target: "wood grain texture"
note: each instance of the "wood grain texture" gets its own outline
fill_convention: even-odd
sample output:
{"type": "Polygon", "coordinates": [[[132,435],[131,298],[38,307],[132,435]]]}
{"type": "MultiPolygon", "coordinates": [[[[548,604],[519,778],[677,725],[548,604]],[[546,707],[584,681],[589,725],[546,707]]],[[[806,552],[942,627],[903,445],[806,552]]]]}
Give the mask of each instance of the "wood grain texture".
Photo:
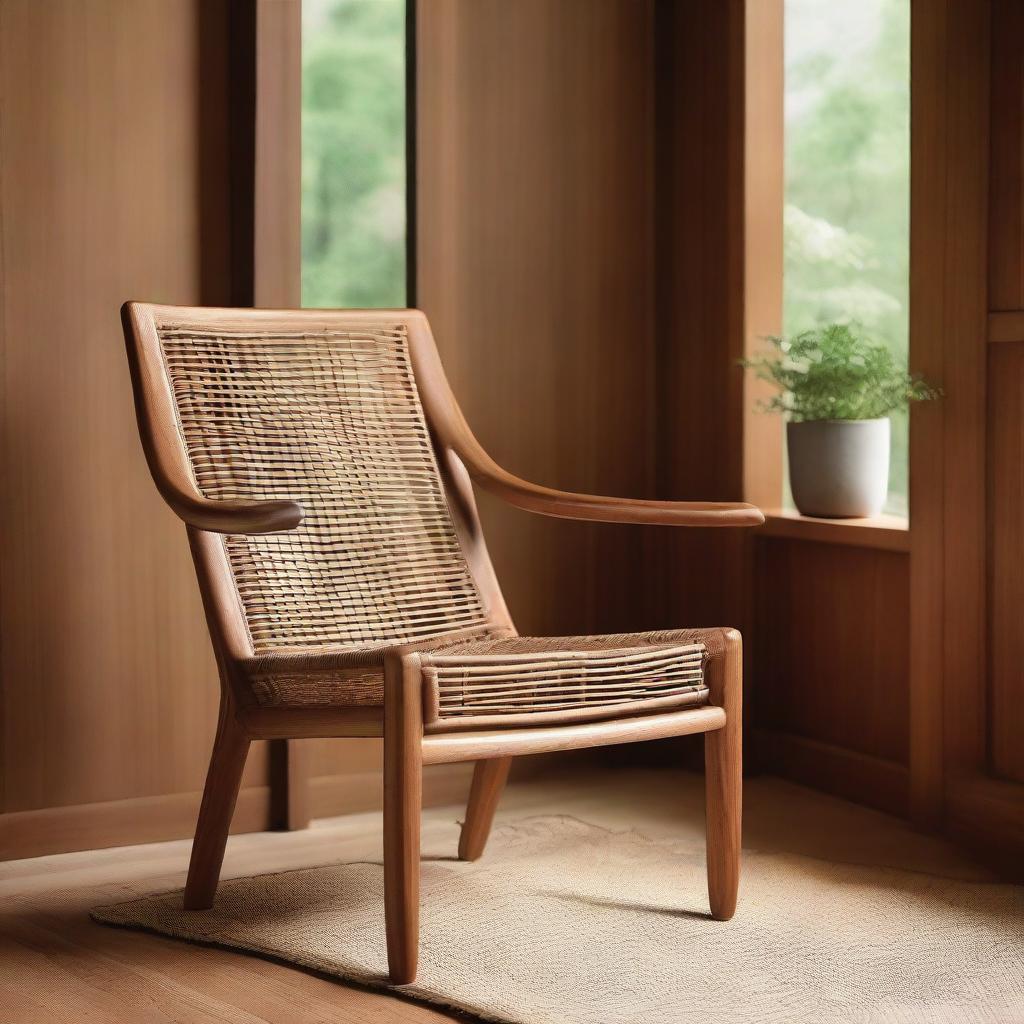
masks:
{"type": "MultiPolygon", "coordinates": [[[[191,837],[195,830],[202,794],[198,791],[9,813],[0,816],[0,861],[191,837]]],[[[336,815],[341,808],[347,813],[379,812],[382,806],[383,782],[380,742],[368,740],[347,740],[342,743],[332,742],[344,767],[335,774],[314,771],[309,781],[309,806],[311,817],[320,818],[336,815]],[[371,747],[366,768],[360,768],[361,753],[371,747]]],[[[269,786],[248,785],[240,791],[231,825],[231,834],[266,831],[279,822],[274,816],[269,786]]],[[[424,772],[424,807],[461,802],[470,788],[471,765],[453,764],[430,768],[424,772]]]]}
{"type": "Polygon", "coordinates": [[[222,698],[217,730],[196,827],[190,858],[189,870],[183,897],[183,907],[192,910],[207,910],[213,905],[229,830],[239,791],[242,773],[250,746],[250,740],[236,720],[226,692],[222,698]]]}
{"type": "Polygon", "coordinates": [[[758,729],[751,736],[750,749],[757,764],[777,775],[894,815],[905,817],[909,814],[910,773],[907,766],[891,760],[864,754],[813,738],[758,729]]]}
{"type": "Polygon", "coordinates": [[[1018,343],[992,346],[989,355],[990,377],[989,408],[989,518],[990,626],[988,734],[990,741],[991,768],[996,775],[1024,783],[1024,631],[1020,628],[1024,589],[1020,568],[1024,561],[1024,525],[1020,516],[1024,501],[1024,340],[1018,343]]]}
{"type": "MultiPolygon", "coordinates": [[[[745,68],[747,39],[744,4],[730,0],[723,3],[658,3],[656,10],[656,112],[655,116],[656,284],[658,495],[664,498],[710,497],[722,500],[744,498],[744,379],[738,361],[744,352],[746,324],[761,314],[746,292],[744,235],[759,237],[748,222],[747,182],[763,169],[773,174],[770,148],[754,168],[744,168],[747,129],[745,68]]],[[[745,628],[744,583],[748,568],[747,539],[737,536],[685,535],[677,531],[648,540],[647,565],[657,596],[652,621],[665,626],[727,622],[745,628]]],[[[775,212],[765,203],[758,209],[771,221],[775,212]]],[[[759,5],[770,18],[776,4],[759,5]]],[[[759,320],[762,332],[772,325],[759,320]]]]}
{"type": "Polygon", "coordinates": [[[915,2],[912,12],[910,362],[913,368],[945,386],[944,400],[914,410],[911,417],[910,488],[911,528],[911,792],[913,813],[921,823],[939,823],[951,776],[977,770],[985,757],[986,585],[986,350],[988,299],[988,215],[990,3],[964,4],[945,0],[940,3],[915,2]]]}
{"type": "Polygon", "coordinates": [[[390,981],[398,986],[415,981],[418,961],[420,862],[422,795],[422,682],[418,655],[391,657],[385,659],[384,815],[383,833],[386,941],[390,981]]]}
{"type": "MultiPolygon", "coordinates": [[[[221,142],[227,114],[226,76],[215,74],[206,58],[227,46],[227,7],[222,3],[98,0],[94,2],[11,0],[0,7],[0,228],[5,259],[3,270],[2,496],[0,566],[4,744],[4,810],[16,811],[195,792],[200,788],[217,718],[216,674],[184,536],[152,490],[134,432],[126,369],[118,340],[117,308],[131,294],[193,302],[226,300],[229,281],[227,151],[221,142]]],[[[265,783],[265,756],[259,750],[246,770],[246,785],[265,783]]]]}
{"type": "Polygon", "coordinates": [[[301,95],[302,91],[301,0],[255,0],[255,128],[253,168],[253,305],[268,307],[293,307],[301,304],[301,95]]]}
{"type": "Polygon", "coordinates": [[[1024,754],[1024,678],[1021,671],[1020,607],[1024,595],[1017,577],[1024,552],[1024,535],[1019,524],[1024,482],[1022,471],[1024,415],[1024,203],[1024,59],[1020,45],[1024,16],[1020,5],[1000,0],[991,0],[991,47],[989,215],[987,403],[988,681],[978,692],[984,707],[985,748],[968,772],[950,780],[947,797],[949,826],[957,834],[1018,875],[1024,859],[1024,754]]]}
{"type": "Polygon", "coordinates": [[[991,145],[989,178],[990,194],[988,223],[989,285],[989,308],[994,311],[1024,311],[1024,48],[1020,45],[1024,34],[1024,6],[1014,0],[991,0],[991,145]]]}
{"type": "MultiPolygon", "coordinates": [[[[757,685],[751,695],[754,728],[785,733],[897,764],[908,763],[908,713],[907,698],[909,597],[905,554],[809,542],[767,539],[758,543],[755,616],[758,625],[753,663],[757,672],[757,685]]],[[[772,771],[770,760],[762,766],[772,771]]]]}
{"type": "MultiPolygon", "coordinates": [[[[138,815],[138,839],[189,834],[217,719],[216,673],[184,536],[154,493],[133,431],[127,375],[116,337],[119,304],[131,297],[210,304],[274,300],[292,295],[269,287],[277,273],[297,274],[289,225],[297,225],[298,154],[276,146],[274,117],[289,121],[278,85],[297,69],[286,62],[261,80],[263,118],[256,134],[254,95],[246,94],[238,48],[257,39],[243,30],[249,12],[224,0],[99,0],[95,2],[15,0],[0,7],[0,250],[7,254],[0,285],[5,376],[2,397],[4,493],[0,588],[19,600],[0,600],[2,691],[0,695],[0,808],[19,817],[0,821],[6,854],[130,840],[130,812],[138,815]],[[254,182],[252,154],[257,134],[263,149],[260,181],[254,182]],[[38,843],[30,834],[30,820],[41,829],[38,843]],[[295,194],[290,208],[281,183],[295,194]],[[37,69],[58,62],[44,77],[37,69]]],[[[314,755],[322,813],[326,797],[358,801],[358,794],[335,779],[380,765],[380,753],[327,742],[314,755]]],[[[264,743],[255,743],[243,779],[241,825],[266,826],[267,756],[264,743]]],[[[262,2],[263,72],[282,25],[296,25],[297,2],[262,2]]]]}
{"type": "Polygon", "coordinates": [[[710,699],[726,713],[725,727],[705,734],[705,766],[707,877],[711,913],[716,920],[725,921],[731,919],[736,909],[740,872],[742,829],[742,691],[743,660],[741,636],[734,629],[726,634],[724,656],[709,673],[710,699]]]}
{"type": "Polygon", "coordinates": [[[990,312],[988,318],[988,343],[1017,342],[1024,340],[1024,310],[990,312]]]}
{"type": "MultiPolygon", "coordinates": [[[[744,292],[745,304],[743,356],[763,353],[766,337],[782,334],[784,309],[785,109],[785,63],[784,0],[748,1],[745,5],[744,150],[744,292]]],[[[761,415],[755,410],[775,393],[771,384],[748,372],[744,375],[743,466],[744,497],[762,506],[777,507],[782,504],[784,479],[784,427],[780,417],[761,415]]]]}
{"type": "Polygon", "coordinates": [[[423,763],[433,765],[459,761],[510,757],[647,741],[707,732],[722,728],[725,723],[725,715],[720,707],[702,706],[680,711],[664,712],[614,720],[526,729],[509,728],[500,730],[427,735],[423,738],[423,763]]]}
{"type": "Polygon", "coordinates": [[[476,762],[464,821],[460,835],[458,854],[460,859],[470,861],[478,859],[484,851],[495,813],[512,765],[513,758],[496,758],[476,762]]]}
{"type": "MultiPolygon", "coordinates": [[[[937,640],[943,629],[944,518],[943,459],[945,420],[942,409],[927,403],[911,411],[909,446],[909,502],[912,513],[910,573],[911,610],[910,627],[910,694],[911,810],[917,822],[935,825],[941,820],[943,763],[942,646],[937,640]]],[[[915,370],[932,380],[942,380],[946,366],[941,342],[946,311],[945,265],[947,164],[945,145],[946,128],[945,47],[947,3],[925,4],[917,2],[911,11],[911,214],[909,308],[909,359],[915,370]]]]}
{"type": "MultiPolygon", "coordinates": [[[[496,461],[522,476],[556,487],[635,497],[654,497],[653,210],[650,186],[653,166],[652,7],[648,0],[476,1],[430,0],[417,4],[418,72],[417,301],[430,317],[449,378],[471,426],[496,461]]],[[[523,515],[484,496],[479,503],[495,565],[517,625],[523,633],[583,633],[645,627],[644,584],[639,533],[627,527],[557,523],[523,515]]]]}
{"type": "Polygon", "coordinates": [[[862,519],[824,519],[806,516],[789,509],[765,509],[766,521],[755,536],[820,542],[839,545],[902,552],[908,552],[910,548],[910,538],[908,520],[895,516],[883,515],[862,519]]]}

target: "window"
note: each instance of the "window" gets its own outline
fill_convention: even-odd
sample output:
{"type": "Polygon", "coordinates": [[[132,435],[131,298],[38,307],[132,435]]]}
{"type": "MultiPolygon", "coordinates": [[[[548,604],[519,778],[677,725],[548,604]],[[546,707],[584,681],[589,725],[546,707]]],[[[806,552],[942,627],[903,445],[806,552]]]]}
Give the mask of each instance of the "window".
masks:
{"type": "MultiPolygon", "coordinates": [[[[887,345],[905,366],[908,346],[910,0],[829,0],[826,14],[820,0],[785,0],[785,180],[784,331],[788,335],[832,321],[853,322],[887,345]]],[[[892,416],[892,445],[888,513],[907,514],[908,431],[906,414],[892,416]]]]}
{"type": "Polygon", "coordinates": [[[389,307],[406,305],[406,0],[302,0],[302,304],[313,307],[389,307]]]}

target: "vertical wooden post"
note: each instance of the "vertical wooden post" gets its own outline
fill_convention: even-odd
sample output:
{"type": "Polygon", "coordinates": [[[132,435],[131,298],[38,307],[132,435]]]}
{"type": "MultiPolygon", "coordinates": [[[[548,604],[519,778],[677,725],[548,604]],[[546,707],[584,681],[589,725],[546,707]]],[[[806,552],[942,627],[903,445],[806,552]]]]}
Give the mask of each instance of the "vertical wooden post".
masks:
{"type": "MultiPolygon", "coordinates": [[[[251,244],[251,256],[239,253],[238,281],[251,286],[250,296],[239,296],[237,302],[258,307],[300,307],[301,301],[301,0],[248,0],[236,15],[241,43],[251,51],[237,57],[235,92],[241,108],[232,112],[241,123],[233,156],[248,179],[239,183],[235,238],[237,245],[251,244]]],[[[300,829],[309,825],[308,756],[296,741],[270,740],[271,823],[275,828],[300,829]]]]}
{"type": "Polygon", "coordinates": [[[949,772],[981,771],[985,744],[986,636],[985,398],[987,303],[987,195],[988,177],[989,1],[964,4],[954,0],[914,0],[911,15],[911,136],[910,367],[945,386],[945,398],[912,410],[910,437],[910,780],[912,817],[922,825],[937,825],[942,821],[949,772]]]}
{"type": "Polygon", "coordinates": [[[725,651],[720,663],[714,666],[709,682],[711,703],[724,709],[727,716],[725,728],[705,734],[705,762],[707,869],[709,899],[712,916],[717,920],[729,920],[734,914],[737,902],[741,858],[742,818],[742,641],[738,632],[731,630],[726,633],[725,651]]]}
{"type": "MultiPolygon", "coordinates": [[[[783,322],[784,109],[784,0],[748,0],[745,6],[743,75],[744,83],[743,151],[736,160],[743,169],[743,264],[744,354],[749,356],[762,349],[764,336],[782,334],[783,322]]],[[[755,403],[774,394],[771,385],[747,373],[744,384],[743,445],[743,498],[765,509],[779,508],[783,493],[783,434],[781,418],[755,415],[755,403]]]]}
{"type": "Polygon", "coordinates": [[[389,657],[385,660],[384,789],[384,852],[385,922],[390,980],[395,984],[408,984],[415,980],[418,959],[420,843],[422,796],[422,683],[419,657],[409,656],[405,658],[389,657]]]}

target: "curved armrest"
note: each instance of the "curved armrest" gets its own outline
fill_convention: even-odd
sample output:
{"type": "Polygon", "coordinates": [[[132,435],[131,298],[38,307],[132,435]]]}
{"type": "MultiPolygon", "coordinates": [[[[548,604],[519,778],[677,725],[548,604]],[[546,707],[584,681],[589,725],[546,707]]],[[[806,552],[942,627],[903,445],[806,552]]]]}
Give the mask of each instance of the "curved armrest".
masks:
{"type": "Polygon", "coordinates": [[[232,501],[211,500],[198,495],[184,493],[177,489],[160,487],[161,493],[175,514],[187,524],[196,528],[216,533],[252,535],[288,531],[299,525],[303,518],[303,510],[297,503],[288,500],[232,501]]]}
{"type": "Polygon", "coordinates": [[[506,471],[495,463],[474,438],[463,436],[453,449],[465,465],[470,477],[480,486],[519,508],[548,516],[571,519],[617,523],[704,527],[749,527],[764,524],[764,516],[756,506],[740,502],[683,502],[606,497],[566,492],[527,482],[506,471]]]}
{"type": "Polygon", "coordinates": [[[303,509],[291,500],[230,501],[209,499],[200,494],[191,474],[182,439],[179,435],[174,405],[158,339],[153,305],[126,301],[121,313],[141,441],[152,476],[162,497],[178,517],[194,528],[222,534],[261,534],[292,530],[303,520],[303,509]]]}
{"type": "Polygon", "coordinates": [[[554,517],[617,523],[707,527],[734,527],[757,526],[764,523],[764,516],[756,506],[740,502],[678,502],[604,497],[560,491],[525,481],[499,467],[477,441],[454,399],[426,322],[420,313],[421,321],[416,324],[412,336],[413,362],[422,398],[435,442],[442,452],[449,452],[461,461],[471,479],[480,486],[519,508],[554,517]]]}

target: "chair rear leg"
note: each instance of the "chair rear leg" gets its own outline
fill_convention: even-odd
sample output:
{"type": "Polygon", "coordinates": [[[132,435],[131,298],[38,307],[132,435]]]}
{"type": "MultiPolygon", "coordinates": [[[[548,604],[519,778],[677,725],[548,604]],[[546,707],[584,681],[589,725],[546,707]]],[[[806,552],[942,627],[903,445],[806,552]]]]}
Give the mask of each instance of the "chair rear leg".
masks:
{"type": "Polygon", "coordinates": [[[390,981],[397,985],[411,984],[415,979],[418,959],[420,844],[422,796],[422,738],[421,685],[418,659],[414,656],[401,661],[388,659],[385,666],[384,785],[384,856],[385,920],[390,981]]]}
{"type": "Polygon", "coordinates": [[[465,818],[460,837],[458,852],[459,860],[474,861],[483,854],[491,829],[498,802],[505,786],[513,759],[510,756],[476,761],[465,818]]]}
{"type": "Polygon", "coordinates": [[[218,883],[230,825],[250,744],[250,740],[236,721],[230,703],[222,699],[219,720],[195,833],[183,901],[185,910],[203,910],[212,907],[218,883]]]}
{"type": "Polygon", "coordinates": [[[709,681],[711,702],[724,708],[728,717],[724,728],[705,734],[707,865],[709,899],[712,918],[724,921],[732,917],[736,908],[740,868],[742,777],[741,727],[742,705],[742,648],[739,634],[732,629],[726,633],[726,654],[709,681]]]}

